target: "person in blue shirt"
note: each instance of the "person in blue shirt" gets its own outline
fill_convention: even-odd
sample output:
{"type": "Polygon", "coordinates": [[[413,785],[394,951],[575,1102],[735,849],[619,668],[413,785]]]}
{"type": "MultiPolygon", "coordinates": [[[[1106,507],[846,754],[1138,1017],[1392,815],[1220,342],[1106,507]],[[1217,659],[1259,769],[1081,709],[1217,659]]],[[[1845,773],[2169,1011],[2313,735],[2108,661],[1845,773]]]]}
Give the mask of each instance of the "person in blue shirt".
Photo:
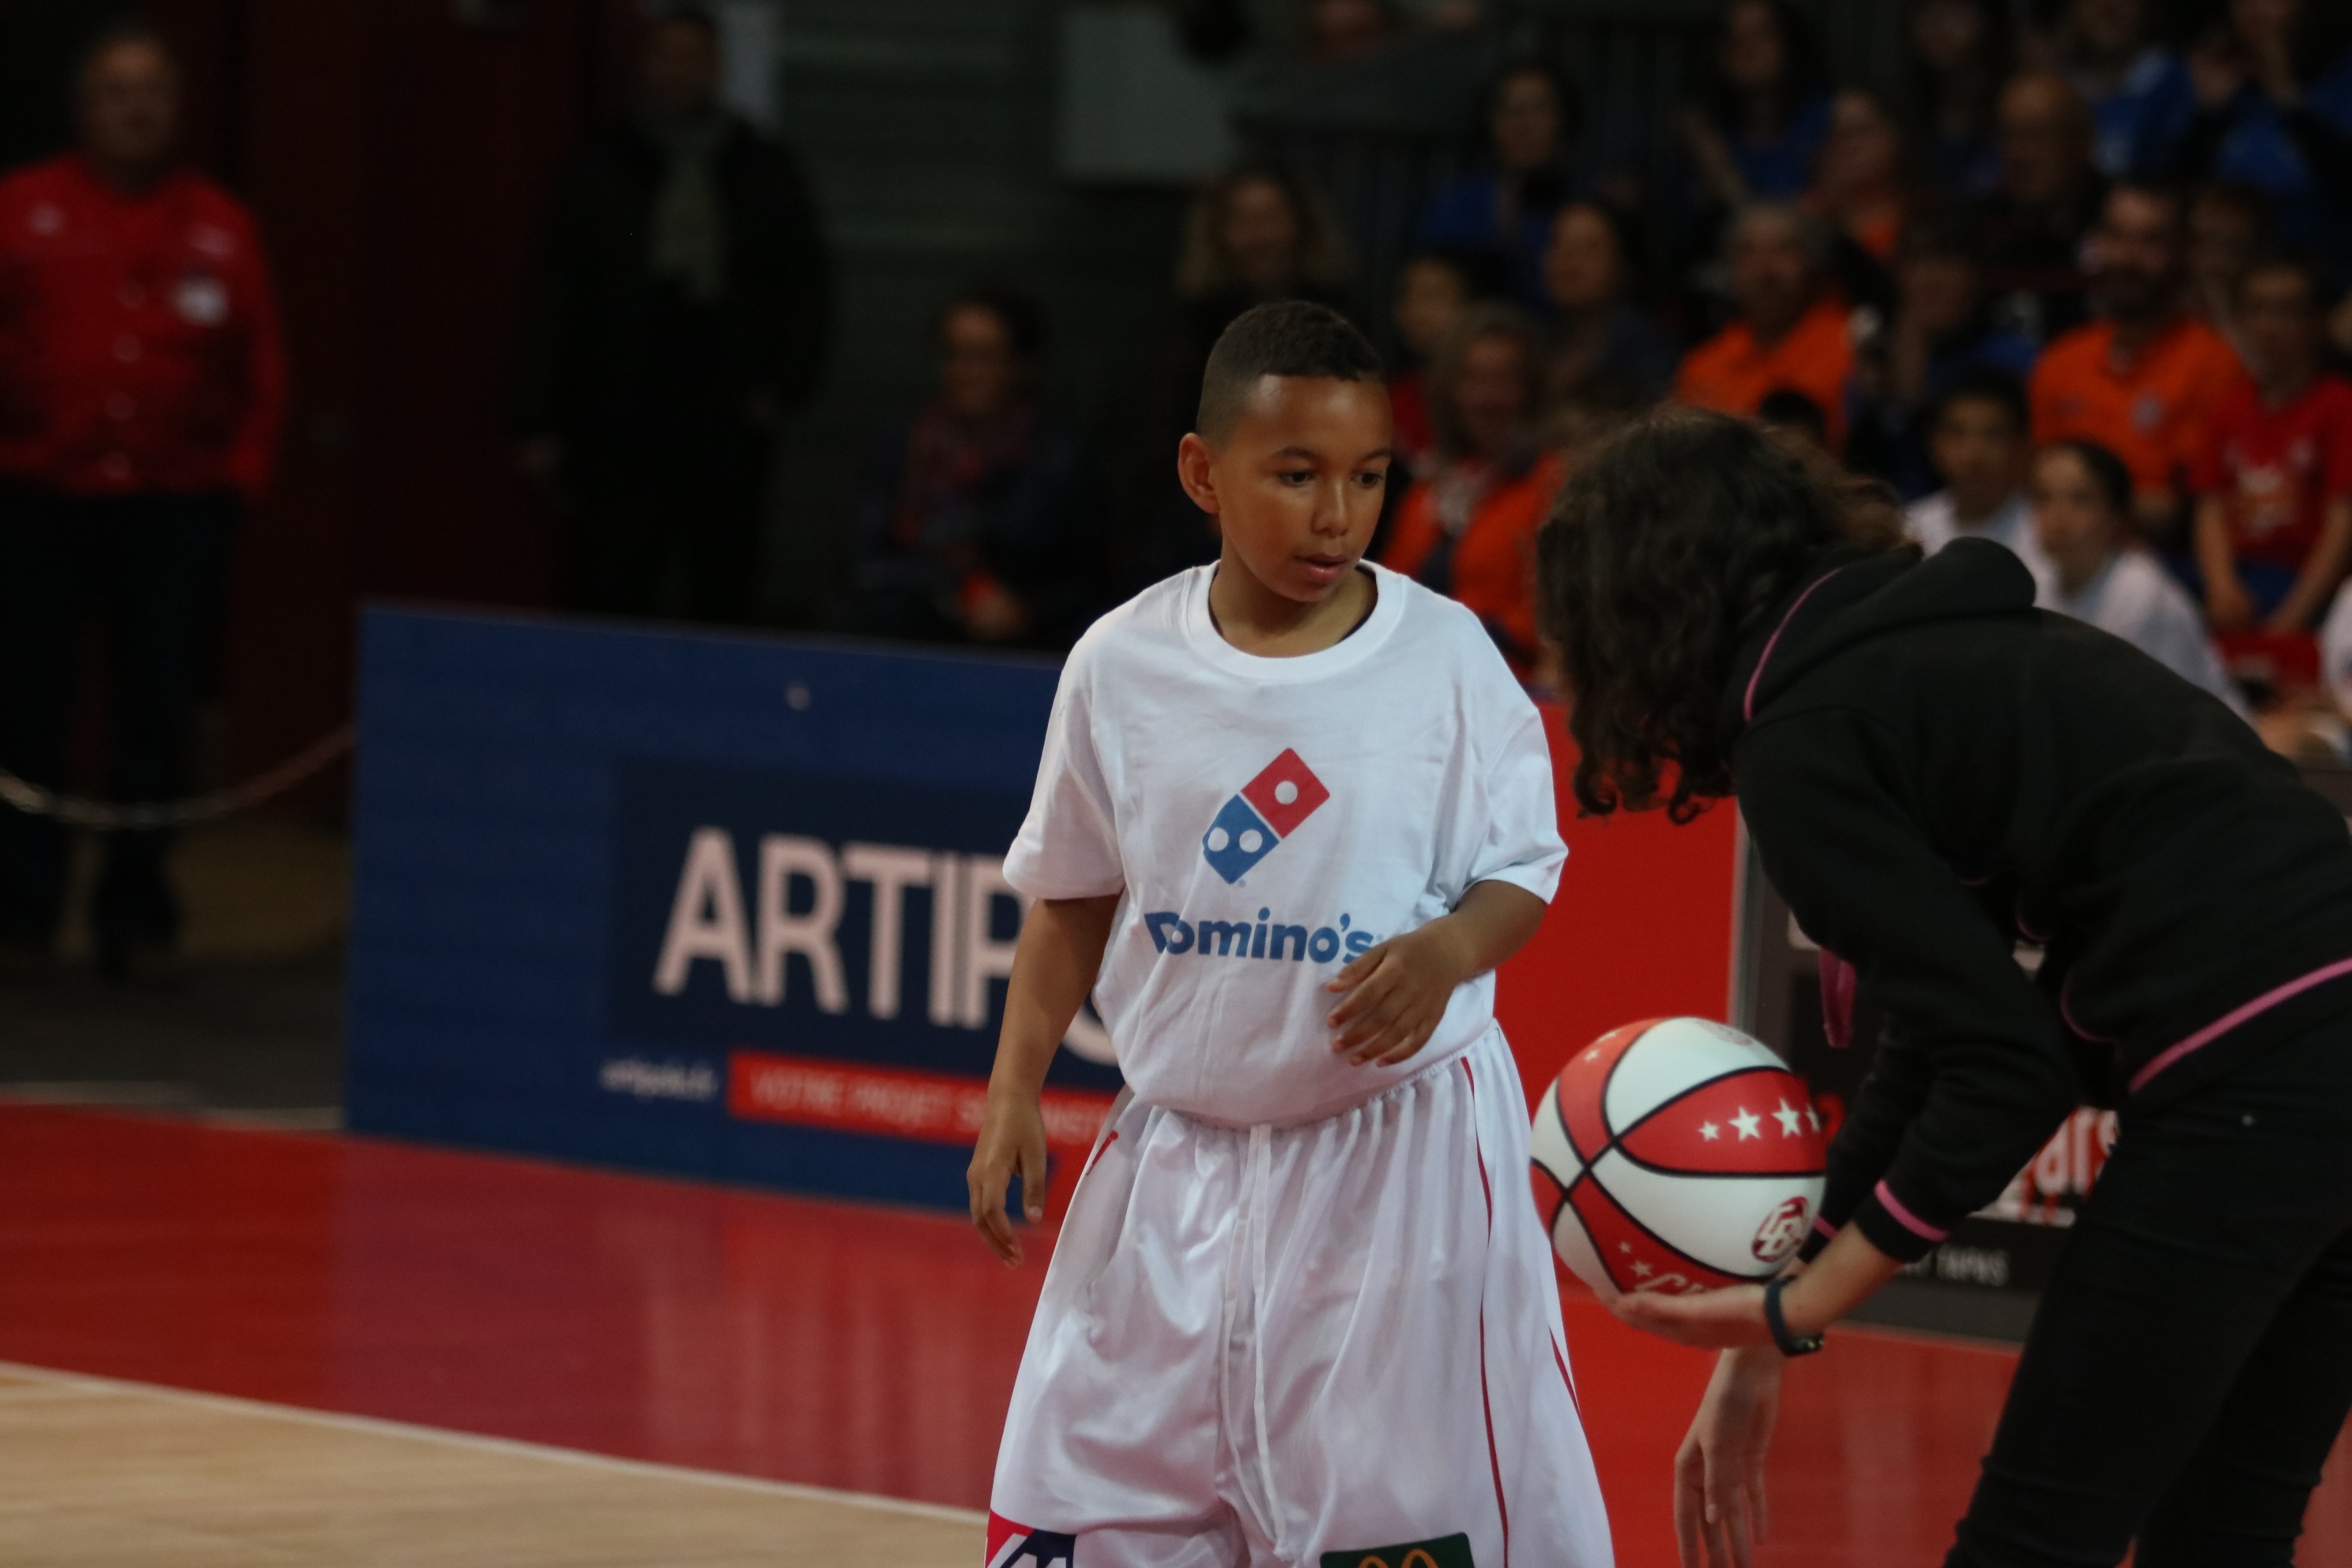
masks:
{"type": "Polygon", "coordinates": [[[1995,321],[1989,305],[1987,246],[1983,232],[1967,209],[1937,206],[1919,213],[1905,226],[1895,261],[1897,303],[1890,318],[1861,335],[1849,389],[1848,464],[1885,480],[1908,502],[1940,488],[1929,450],[1927,413],[1964,379],[1990,370],[2022,380],[2032,370],[2038,352],[2029,340],[1995,321]]]}
{"type": "Polygon", "coordinates": [[[1708,205],[1729,212],[1757,201],[1793,200],[1811,185],[1816,159],[1828,133],[1831,104],[1828,70],[1817,32],[1809,17],[1789,0],[1730,0],[1722,10],[1706,68],[1702,97],[1683,116],[1683,136],[1708,205]]]}
{"type": "Polygon", "coordinates": [[[2200,110],[2180,151],[2178,173],[2189,177],[2231,182],[2260,190],[2269,197],[2273,232],[2283,243],[2323,256],[2339,281],[2352,281],[2352,55],[2343,50],[2341,7],[2315,5],[2308,0],[2232,0],[2225,24],[2208,36],[2189,58],[2200,110]]]}
{"type": "Polygon", "coordinates": [[[1481,121],[1486,157],[1482,168],[1438,192],[1423,214],[1416,237],[1418,248],[1443,253],[1494,256],[1507,268],[1513,296],[1530,310],[1547,310],[1543,263],[1554,217],[1581,191],[1574,156],[1580,126],[1581,100],[1573,85],[1557,67],[1536,59],[1506,65],[1487,88],[1481,121]]]}
{"type": "Polygon", "coordinates": [[[2059,67],[2093,112],[2097,127],[2094,158],[2101,173],[2110,180],[2157,177],[2170,167],[2196,115],[2196,95],[2190,74],[2179,54],[2155,39],[2147,0],[2072,0],[2063,12],[2059,38],[2059,67]]]}

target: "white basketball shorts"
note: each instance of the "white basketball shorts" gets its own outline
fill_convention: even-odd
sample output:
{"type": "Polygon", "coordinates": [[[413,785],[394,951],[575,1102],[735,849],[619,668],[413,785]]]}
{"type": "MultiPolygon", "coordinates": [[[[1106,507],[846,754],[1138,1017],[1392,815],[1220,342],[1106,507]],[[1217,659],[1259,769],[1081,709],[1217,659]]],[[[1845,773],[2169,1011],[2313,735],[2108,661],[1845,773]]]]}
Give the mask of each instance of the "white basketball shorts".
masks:
{"type": "Polygon", "coordinates": [[[1474,1047],[1365,1103],[1317,1122],[1231,1129],[1131,1101],[1116,1110],[1074,1194],[1026,1345],[996,1465],[986,1563],[992,1568],[1607,1568],[1612,1558],[1603,1504],[1574,1399],[1550,1251],[1527,1185],[1528,1112],[1501,1031],[1492,1030],[1474,1047]]]}

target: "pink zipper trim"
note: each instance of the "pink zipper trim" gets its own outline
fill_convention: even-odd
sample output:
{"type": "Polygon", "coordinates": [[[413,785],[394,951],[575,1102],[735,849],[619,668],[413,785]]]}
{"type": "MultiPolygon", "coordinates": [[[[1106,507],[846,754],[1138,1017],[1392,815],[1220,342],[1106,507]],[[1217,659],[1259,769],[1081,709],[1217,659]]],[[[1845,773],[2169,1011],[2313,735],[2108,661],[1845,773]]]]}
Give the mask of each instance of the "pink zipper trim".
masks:
{"type": "Polygon", "coordinates": [[[1818,589],[1844,569],[1840,567],[1825,574],[1805,588],[1791,605],[1768,641],[1745,691],[1743,701],[1743,722],[1752,722],[1756,697],[1762,675],[1779,642],[1801,607],[1818,589]]]}
{"type": "Polygon", "coordinates": [[[1811,1230],[1827,1237],[1834,1238],[1839,1232],[1840,1227],[1829,1224],[1824,1217],[1817,1216],[1811,1230]]]}
{"type": "Polygon", "coordinates": [[[2321,968],[2279,986],[2245,1004],[2152,1058],[2128,1081],[2128,1089],[2135,1093],[2152,1079],[2179,1060],[2256,1016],[2329,980],[2352,973],[2352,959],[2346,959],[2321,968]]]}
{"type": "Polygon", "coordinates": [[[1900,1224],[1923,1238],[1934,1242],[1942,1242],[1949,1234],[1948,1230],[1937,1228],[1917,1218],[1895,1198],[1886,1182],[1883,1180],[1874,1188],[1874,1194],[1887,1213],[1900,1224]]]}

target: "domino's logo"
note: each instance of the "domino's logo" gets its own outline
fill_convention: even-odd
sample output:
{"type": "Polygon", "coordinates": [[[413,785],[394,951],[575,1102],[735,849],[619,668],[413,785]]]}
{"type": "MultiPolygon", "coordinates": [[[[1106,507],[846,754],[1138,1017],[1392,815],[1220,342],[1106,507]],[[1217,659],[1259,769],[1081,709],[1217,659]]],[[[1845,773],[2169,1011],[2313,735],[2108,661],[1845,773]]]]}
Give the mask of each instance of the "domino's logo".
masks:
{"type": "Polygon", "coordinates": [[[1330,798],[1330,792],[1294,750],[1287,749],[1224,805],[1203,837],[1204,859],[1226,883],[1237,882],[1330,798]]]}

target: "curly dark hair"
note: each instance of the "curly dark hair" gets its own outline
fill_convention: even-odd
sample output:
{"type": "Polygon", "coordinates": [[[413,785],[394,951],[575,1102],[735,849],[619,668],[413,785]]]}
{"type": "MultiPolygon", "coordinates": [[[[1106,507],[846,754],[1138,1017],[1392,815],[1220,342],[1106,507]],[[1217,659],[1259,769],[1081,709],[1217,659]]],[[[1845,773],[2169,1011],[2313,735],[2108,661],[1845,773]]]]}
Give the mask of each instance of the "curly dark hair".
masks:
{"type": "Polygon", "coordinates": [[[1891,494],[1877,483],[1843,473],[1819,453],[1743,420],[1685,407],[1653,414],[1610,440],[1574,473],[1538,540],[1541,630],[1559,647],[1570,699],[1570,728],[1581,752],[1572,787],[1586,815],[1663,807],[1680,824],[1734,790],[1729,757],[1718,731],[1719,710],[1737,655],[1771,609],[1827,555],[1839,551],[1883,552],[1903,547],[1902,524],[1891,494]]]}

